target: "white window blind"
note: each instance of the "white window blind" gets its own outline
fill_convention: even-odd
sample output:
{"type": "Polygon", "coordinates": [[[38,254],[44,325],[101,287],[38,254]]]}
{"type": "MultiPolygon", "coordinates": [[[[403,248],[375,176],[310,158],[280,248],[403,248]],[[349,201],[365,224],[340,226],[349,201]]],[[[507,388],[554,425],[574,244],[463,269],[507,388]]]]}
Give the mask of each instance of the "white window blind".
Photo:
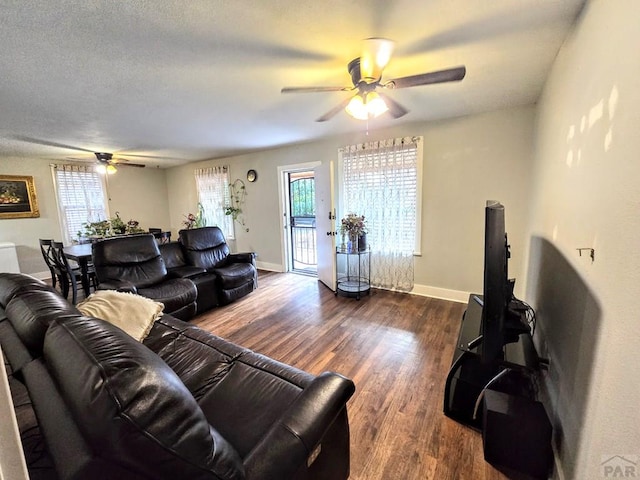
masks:
{"type": "Polygon", "coordinates": [[[52,168],[59,212],[62,226],[63,242],[69,244],[78,237],[78,232],[84,230],[83,223],[102,221],[109,218],[105,192],[104,180],[91,166],[73,165],[53,165],[52,168]]]}
{"type": "Polygon", "coordinates": [[[407,290],[413,288],[413,255],[420,252],[420,235],[422,154],[420,137],[414,137],[372,142],[344,147],[340,152],[342,166],[341,197],[343,214],[352,213],[365,216],[367,231],[367,243],[372,251],[372,285],[407,290]]]}
{"type": "Polygon", "coordinates": [[[220,227],[226,239],[234,239],[234,228],[232,216],[225,215],[225,207],[230,205],[229,184],[229,170],[228,166],[218,166],[199,169],[195,170],[195,176],[199,203],[203,206],[205,223],[207,225],[220,227]]]}

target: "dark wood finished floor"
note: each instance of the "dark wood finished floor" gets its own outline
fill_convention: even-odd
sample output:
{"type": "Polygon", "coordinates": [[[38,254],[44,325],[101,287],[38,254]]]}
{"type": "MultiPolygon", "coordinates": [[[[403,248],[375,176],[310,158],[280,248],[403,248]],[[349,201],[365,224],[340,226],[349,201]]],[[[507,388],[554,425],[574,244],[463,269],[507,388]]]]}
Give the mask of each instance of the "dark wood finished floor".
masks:
{"type": "Polygon", "coordinates": [[[463,304],[399,293],[377,290],[359,300],[337,297],[314,278],[300,275],[261,272],[258,290],[226,307],[215,309],[193,320],[195,324],[233,342],[315,374],[328,370],[336,371],[354,380],[357,391],[348,404],[351,433],[351,480],[400,480],[451,479],[496,480],[508,478],[483,460],[481,434],[450,420],[442,414],[444,382],[451,362],[461,316],[464,309],[463,304]]]}

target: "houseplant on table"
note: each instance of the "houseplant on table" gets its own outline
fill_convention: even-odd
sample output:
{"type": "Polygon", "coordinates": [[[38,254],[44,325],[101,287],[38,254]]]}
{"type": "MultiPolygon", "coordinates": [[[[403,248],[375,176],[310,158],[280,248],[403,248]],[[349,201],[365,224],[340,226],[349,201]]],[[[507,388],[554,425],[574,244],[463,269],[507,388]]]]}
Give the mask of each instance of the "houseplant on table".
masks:
{"type": "Polygon", "coordinates": [[[356,252],[366,250],[366,223],[364,215],[358,215],[354,213],[349,213],[342,219],[340,228],[343,239],[343,245],[345,235],[347,236],[349,241],[348,248],[350,252],[356,252]]]}
{"type": "Polygon", "coordinates": [[[146,231],[139,227],[139,222],[132,219],[125,223],[120,217],[118,212],[116,212],[116,216],[111,218],[111,219],[85,223],[81,226],[85,229],[78,232],[78,240],[82,243],[83,239],[93,240],[120,235],[143,233],[146,231]]]}

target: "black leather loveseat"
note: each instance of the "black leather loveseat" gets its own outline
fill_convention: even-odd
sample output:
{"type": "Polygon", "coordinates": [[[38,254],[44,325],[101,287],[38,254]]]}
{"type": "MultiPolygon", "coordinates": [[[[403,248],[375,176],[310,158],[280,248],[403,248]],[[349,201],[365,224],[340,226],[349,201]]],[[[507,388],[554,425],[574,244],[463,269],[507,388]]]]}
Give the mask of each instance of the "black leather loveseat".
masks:
{"type": "MultiPolygon", "coordinates": [[[[45,283],[25,275],[0,273],[0,343],[13,371],[13,378],[26,386],[53,469],[48,478],[43,470],[36,473],[38,478],[83,479],[178,479],[343,480],[349,477],[349,434],[346,403],[355,390],[352,381],[332,372],[314,376],[228,342],[167,314],[156,320],[142,344],[107,321],[84,316],[45,283]]],[[[122,316],[133,313],[123,309],[122,316]]]]}
{"type": "Polygon", "coordinates": [[[201,313],[213,307],[225,305],[246,295],[258,287],[258,278],[254,252],[231,253],[222,231],[217,227],[203,227],[194,229],[187,229],[179,231],[179,241],[160,245],[159,249],[170,276],[188,279],[194,282],[197,288],[197,314],[201,313]]]}

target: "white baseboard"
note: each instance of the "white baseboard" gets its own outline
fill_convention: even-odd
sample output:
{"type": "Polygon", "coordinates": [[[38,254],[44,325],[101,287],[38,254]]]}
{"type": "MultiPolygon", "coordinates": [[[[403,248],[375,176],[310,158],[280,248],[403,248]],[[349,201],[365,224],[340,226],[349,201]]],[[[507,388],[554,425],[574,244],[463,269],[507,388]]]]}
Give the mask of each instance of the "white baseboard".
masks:
{"type": "Polygon", "coordinates": [[[469,298],[469,292],[447,289],[424,285],[415,284],[414,287],[410,293],[412,294],[446,300],[462,303],[467,303],[469,298]]]}
{"type": "MultiPolygon", "coordinates": [[[[463,303],[467,304],[469,297],[469,292],[447,289],[424,285],[415,284],[412,290],[408,293],[416,295],[429,297],[463,303]]],[[[268,271],[282,273],[285,271],[282,265],[258,261],[256,263],[258,269],[268,271]]]]}
{"type": "Polygon", "coordinates": [[[257,261],[256,260],[256,265],[259,270],[263,270],[282,273],[284,270],[282,266],[283,265],[257,261]]]}

